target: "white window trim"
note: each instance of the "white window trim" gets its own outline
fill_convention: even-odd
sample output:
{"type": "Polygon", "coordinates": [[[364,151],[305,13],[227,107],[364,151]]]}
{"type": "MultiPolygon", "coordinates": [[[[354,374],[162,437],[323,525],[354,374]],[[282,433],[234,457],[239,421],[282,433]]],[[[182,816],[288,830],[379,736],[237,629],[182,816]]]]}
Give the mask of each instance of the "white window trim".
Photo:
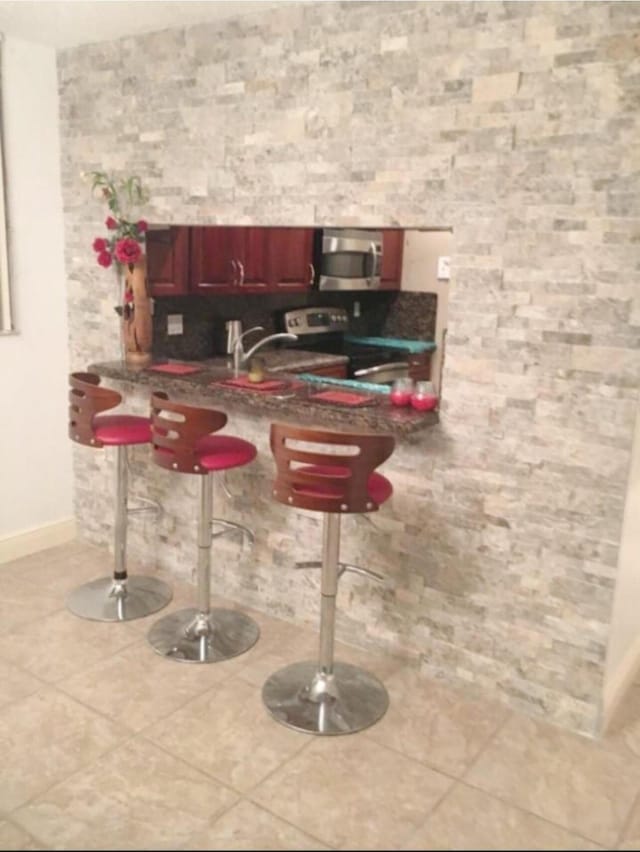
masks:
{"type": "Polygon", "coordinates": [[[3,121],[2,94],[3,76],[2,72],[3,60],[2,44],[5,37],[0,32],[0,335],[15,333],[12,311],[10,279],[9,274],[7,218],[6,214],[5,171],[3,137],[3,121]]]}

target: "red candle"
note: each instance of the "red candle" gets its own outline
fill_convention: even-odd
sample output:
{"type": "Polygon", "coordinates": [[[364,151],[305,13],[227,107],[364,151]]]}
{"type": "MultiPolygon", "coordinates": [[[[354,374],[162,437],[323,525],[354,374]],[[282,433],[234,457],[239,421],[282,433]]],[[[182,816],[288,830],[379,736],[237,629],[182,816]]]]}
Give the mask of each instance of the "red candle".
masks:
{"type": "Polygon", "coordinates": [[[424,394],[415,394],[411,396],[411,406],[415,409],[421,411],[428,411],[434,409],[437,405],[438,401],[438,397],[434,395],[424,394]]]}
{"type": "Polygon", "coordinates": [[[390,399],[392,403],[397,406],[405,406],[409,404],[411,399],[411,392],[403,390],[393,390],[390,395],[390,399]]]}

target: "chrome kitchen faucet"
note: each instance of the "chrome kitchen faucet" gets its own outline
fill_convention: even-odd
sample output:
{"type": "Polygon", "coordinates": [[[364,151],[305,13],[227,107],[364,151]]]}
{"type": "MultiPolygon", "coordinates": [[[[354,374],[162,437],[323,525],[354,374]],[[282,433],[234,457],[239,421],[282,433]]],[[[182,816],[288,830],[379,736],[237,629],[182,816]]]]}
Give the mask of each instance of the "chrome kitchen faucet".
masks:
{"type": "Polygon", "coordinates": [[[253,355],[266,344],[278,339],[284,340],[285,339],[294,341],[298,340],[298,335],[291,333],[279,333],[273,334],[261,339],[247,352],[244,351],[242,340],[248,334],[265,329],[261,326],[257,326],[249,329],[236,337],[233,343],[233,359],[234,377],[238,377],[242,365],[248,362],[253,355]]]}

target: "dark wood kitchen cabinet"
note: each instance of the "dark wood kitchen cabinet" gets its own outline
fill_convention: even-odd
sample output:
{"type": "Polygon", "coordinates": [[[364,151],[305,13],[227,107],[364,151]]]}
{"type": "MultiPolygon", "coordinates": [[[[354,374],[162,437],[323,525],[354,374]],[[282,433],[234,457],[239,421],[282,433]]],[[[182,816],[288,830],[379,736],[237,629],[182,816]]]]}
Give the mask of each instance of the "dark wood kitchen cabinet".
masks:
{"type": "Polygon", "coordinates": [[[251,293],[305,290],[310,287],[313,277],[312,255],[313,249],[313,229],[296,228],[217,227],[193,227],[191,239],[189,287],[191,293],[251,293]]]}
{"type": "Polygon", "coordinates": [[[398,229],[383,229],[382,251],[383,255],[382,260],[380,290],[399,290],[401,286],[404,237],[404,230],[398,229]]]}
{"type": "Polygon", "coordinates": [[[188,293],[189,287],[188,271],[189,267],[189,229],[183,226],[177,227],[172,226],[164,228],[151,228],[146,234],[147,280],[150,293],[153,297],[183,295],[188,293]]]}
{"type": "Polygon", "coordinates": [[[269,247],[268,273],[269,287],[272,291],[304,291],[309,289],[314,282],[315,272],[313,264],[313,242],[314,230],[310,228],[269,228],[269,247]]]}

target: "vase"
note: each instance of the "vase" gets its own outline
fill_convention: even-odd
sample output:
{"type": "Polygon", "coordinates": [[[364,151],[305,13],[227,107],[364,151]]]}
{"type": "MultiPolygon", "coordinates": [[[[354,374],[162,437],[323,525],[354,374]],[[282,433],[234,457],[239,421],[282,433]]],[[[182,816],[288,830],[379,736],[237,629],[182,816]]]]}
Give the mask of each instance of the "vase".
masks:
{"type": "Polygon", "coordinates": [[[124,349],[124,356],[126,364],[134,368],[143,368],[149,365],[152,359],[152,301],[148,292],[146,272],[146,260],[144,257],[135,264],[129,264],[124,268],[125,280],[125,302],[122,320],[122,329],[124,349]]]}

